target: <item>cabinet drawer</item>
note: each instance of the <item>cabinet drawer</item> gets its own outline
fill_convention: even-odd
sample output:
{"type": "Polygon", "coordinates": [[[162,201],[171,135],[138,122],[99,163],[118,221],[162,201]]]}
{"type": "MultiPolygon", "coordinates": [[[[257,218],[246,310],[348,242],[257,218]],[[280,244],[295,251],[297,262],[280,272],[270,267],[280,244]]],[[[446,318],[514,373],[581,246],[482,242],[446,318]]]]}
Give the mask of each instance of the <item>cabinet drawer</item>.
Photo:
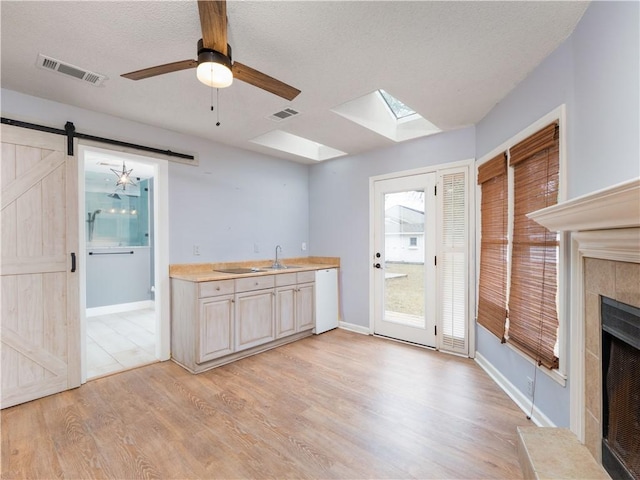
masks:
{"type": "Polygon", "coordinates": [[[297,283],[297,280],[296,273],[288,273],[284,274],[281,274],[275,275],[275,284],[276,286],[280,286],[293,285],[297,283]]]}
{"type": "Polygon", "coordinates": [[[198,285],[198,297],[200,298],[213,296],[230,294],[234,293],[234,280],[221,280],[219,281],[200,282],[198,285]]]}
{"type": "Polygon", "coordinates": [[[266,276],[259,276],[246,278],[236,279],[235,282],[236,292],[240,292],[263,289],[272,288],[275,286],[274,275],[268,275],[266,276]]]}
{"type": "Polygon", "coordinates": [[[303,283],[314,282],[315,280],[315,271],[306,271],[302,272],[298,272],[297,275],[297,283],[303,283]]]}

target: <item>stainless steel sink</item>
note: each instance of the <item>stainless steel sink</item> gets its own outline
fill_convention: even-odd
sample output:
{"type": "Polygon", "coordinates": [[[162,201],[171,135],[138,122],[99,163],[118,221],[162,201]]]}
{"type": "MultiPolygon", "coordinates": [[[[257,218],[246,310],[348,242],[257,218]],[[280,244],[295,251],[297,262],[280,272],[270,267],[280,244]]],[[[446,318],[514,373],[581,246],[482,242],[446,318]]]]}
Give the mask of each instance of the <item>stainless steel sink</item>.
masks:
{"type": "Polygon", "coordinates": [[[264,271],[263,269],[255,268],[256,267],[249,268],[237,267],[239,268],[218,269],[214,270],[214,271],[222,273],[237,274],[247,274],[259,272],[264,271]]]}

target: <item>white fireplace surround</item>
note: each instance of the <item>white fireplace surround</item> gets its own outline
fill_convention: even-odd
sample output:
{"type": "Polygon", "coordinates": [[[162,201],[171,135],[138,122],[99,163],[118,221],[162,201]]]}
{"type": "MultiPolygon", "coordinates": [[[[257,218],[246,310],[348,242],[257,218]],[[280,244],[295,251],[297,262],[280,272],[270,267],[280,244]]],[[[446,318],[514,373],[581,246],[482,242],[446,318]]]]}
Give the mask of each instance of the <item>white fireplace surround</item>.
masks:
{"type": "Polygon", "coordinates": [[[640,263],[640,178],[638,178],[531,213],[529,217],[552,231],[571,232],[571,307],[570,324],[571,344],[569,381],[570,387],[570,428],[581,442],[585,444],[585,351],[584,258],[590,258],[635,263],[640,263]]]}

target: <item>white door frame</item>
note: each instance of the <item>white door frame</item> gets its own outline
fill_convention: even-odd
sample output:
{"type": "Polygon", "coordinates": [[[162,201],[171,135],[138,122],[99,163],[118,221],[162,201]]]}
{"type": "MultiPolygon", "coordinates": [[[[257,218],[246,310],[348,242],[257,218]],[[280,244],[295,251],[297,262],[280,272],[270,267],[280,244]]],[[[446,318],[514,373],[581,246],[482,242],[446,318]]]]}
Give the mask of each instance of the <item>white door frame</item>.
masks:
{"type": "MultiPolygon", "coordinates": [[[[144,154],[131,153],[135,150],[122,151],[105,148],[93,142],[85,142],[81,141],[78,150],[78,172],[79,252],[85,252],[86,248],[86,242],[84,209],[85,201],[84,172],[84,157],[87,150],[106,153],[135,162],[151,164],[154,168],[154,234],[155,248],[154,252],[156,331],[156,357],[161,361],[168,360],[170,356],[170,290],[169,267],[169,226],[168,183],[168,160],[144,154]]],[[[80,309],[81,341],[81,356],[82,360],[81,371],[82,384],[87,381],[86,308],[86,266],[84,261],[85,255],[79,253],[80,309]]]]}
{"type": "MultiPolygon", "coordinates": [[[[434,173],[438,176],[441,171],[461,167],[467,167],[469,173],[468,184],[469,192],[468,219],[470,232],[475,231],[475,215],[474,217],[476,199],[474,195],[472,186],[476,181],[471,177],[474,171],[475,159],[470,159],[401,171],[370,177],[369,182],[369,259],[372,265],[375,254],[374,235],[375,210],[374,206],[375,196],[374,186],[376,181],[429,173],[434,173]]],[[[476,275],[475,271],[477,247],[470,238],[469,245],[469,284],[468,306],[469,310],[468,321],[468,356],[474,359],[476,346],[475,323],[476,288],[475,281],[476,275]]],[[[375,286],[373,266],[369,271],[369,334],[374,335],[374,330],[375,286]]]]}

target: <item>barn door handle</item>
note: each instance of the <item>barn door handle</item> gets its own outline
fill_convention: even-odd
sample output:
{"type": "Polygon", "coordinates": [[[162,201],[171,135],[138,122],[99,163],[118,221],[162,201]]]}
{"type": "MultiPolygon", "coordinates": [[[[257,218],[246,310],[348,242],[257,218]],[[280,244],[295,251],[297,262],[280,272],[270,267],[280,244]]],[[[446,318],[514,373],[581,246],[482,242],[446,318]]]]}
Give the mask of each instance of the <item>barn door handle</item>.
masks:
{"type": "Polygon", "coordinates": [[[71,271],[72,273],[76,271],[76,256],[75,252],[73,252],[69,255],[71,255],[71,271]]]}

